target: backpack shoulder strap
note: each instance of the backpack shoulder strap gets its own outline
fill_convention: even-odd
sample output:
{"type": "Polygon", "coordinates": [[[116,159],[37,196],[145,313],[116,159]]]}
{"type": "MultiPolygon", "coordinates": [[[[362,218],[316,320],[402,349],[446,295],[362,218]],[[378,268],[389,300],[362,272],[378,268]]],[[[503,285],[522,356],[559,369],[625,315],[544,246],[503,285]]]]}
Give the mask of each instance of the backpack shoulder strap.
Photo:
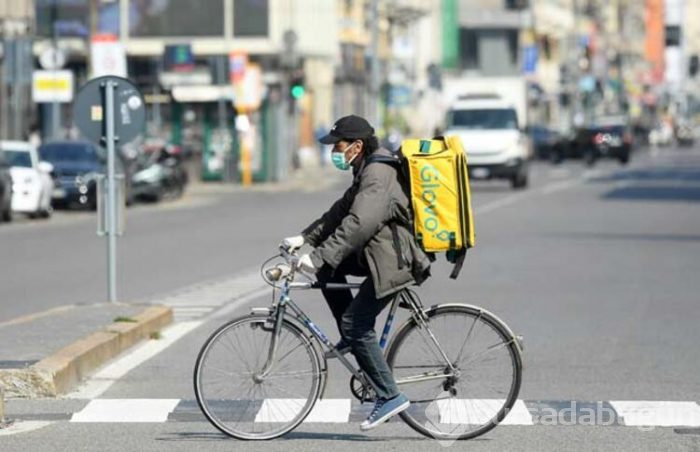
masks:
{"type": "Polygon", "coordinates": [[[462,249],[457,251],[457,252],[453,259],[447,259],[454,264],[453,269],[450,275],[450,279],[456,279],[461,271],[466,257],[467,248],[462,249]]]}
{"type": "Polygon", "coordinates": [[[392,165],[397,165],[401,163],[401,159],[398,153],[394,153],[390,156],[380,155],[373,154],[368,157],[366,163],[368,164],[376,162],[379,162],[392,165]]]}

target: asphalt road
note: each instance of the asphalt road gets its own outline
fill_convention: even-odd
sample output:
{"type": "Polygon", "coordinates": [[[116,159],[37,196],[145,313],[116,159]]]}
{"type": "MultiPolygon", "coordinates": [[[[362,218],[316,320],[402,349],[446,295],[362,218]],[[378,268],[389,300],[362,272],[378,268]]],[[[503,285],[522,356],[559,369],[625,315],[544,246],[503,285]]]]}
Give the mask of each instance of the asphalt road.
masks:
{"type": "MultiPolygon", "coordinates": [[[[654,155],[640,151],[627,168],[608,161],[586,170],[579,161],[554,167],[544,163],[533,164],[530,189],[514,192],[501,182],[473,182],[477,242],[458,281],[448,280],[449,267],[440,259],[431,279],[418,290],[426,304],[453,301],[480,305],[500,315],[525,341],[525,375],[519,399],[531,401],[700,401],[700,353],[697,342],[700,236],[700,151],[666,150],[654,155]]],[[[71,413],[81,410],[89,401],[82,398],[8,403],[9,410],[28,412],[51,424],[34,431],[0,438],[4,450],[243,450],[351,450],[359,446],[378,450],[442,448],[437,442],[421,438],[398,421],[364,435],[355,424],[305,424],[284,439],[254,444],[227,440],[203,420],[193,405],[191,374],[197,352],[207,335],[228,318],[269,303],[268,295],[238,301],[233,308],[211,311],[170,347],[126,373],[98,396],[103,399],[181,400],[182,417],[165,423],[67,423],[71,413]]],[[[172,204],[134,209],[129,215],[127,235],[120,241],[120,292],[124,300],[152,298],[190,285],[245,274],[257,268],[282,237],[296,233],[341,193],[345,179],[324,189],[311,179],[306,191],[202,192],[172,204]]],[[[94,223],[88,214],[64,214],[44,224],[0,226],[0,285],[2,291],[1,320],[67,303],[87,303],[104,299],[105,244],[94,236],[94,223]]],[[[535,426],[501,426],[478,440],[453,446],[478,450],[700,450],[700,431],[658,427],[650,431],[620,426],[535,426]]],[[[300,304],[332,338],[337,337],[329,314],[318,293],[302,293],[300,304]]],[[[327,398],[349,398],[348,377],[344,370],[332,364],[327,398]]]]}

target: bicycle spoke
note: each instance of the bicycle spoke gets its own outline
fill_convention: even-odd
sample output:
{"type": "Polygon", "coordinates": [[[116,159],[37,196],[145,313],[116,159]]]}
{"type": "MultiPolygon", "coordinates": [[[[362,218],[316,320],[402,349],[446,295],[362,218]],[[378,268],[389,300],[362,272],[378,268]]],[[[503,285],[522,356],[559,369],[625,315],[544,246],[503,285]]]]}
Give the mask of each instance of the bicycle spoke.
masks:
{"type": "MultiPolygon", "coordinates": [[[[270,335],[266,335],[266,337],[264,340],[262,350],[269,350],[272,334],[268,334],[270,335]]],[[[262,360],[263,353],[259,353],[256,359],[256,369],[262,369],[262,363],[260,363],[261,358],[262,360]]]]}
{"type": "Polygon", "coordinates": [[[271,386],[282,392],[291,396],[295,396],[292,398],[300,398],[298,397],[304,398],[304,395],[296,392],[293,392],[277,384],[267,380],[265,381],[271,386]]]}
{"type": "Polygon", "coordinates": [[[418,334],[423,341],[427,347],[428,352],[432,354],[433,358],[437,358],[439,362],[442,362],[445,367],[448,363],[444,361],[443,357],[435,348],[437,346],[429,336],[426,338],[425,334],[422,329],[418,334]]]}
{"type": "Polygon", "coordinates": [[[499,350],[505,347],[509,346],[514,342],[511,339],[510,341],[492,345],[485,350],[475,355],[472,355],[469,360],[464,363],[465,366],[474,362],[479,358],[499,350]]]}
{"type": "Polygon", "coordinates": [[[313,371],[300,371],[296,372],[287,372],[283,373],[275,372],[269,375],[264,379],[267,380],[273,378],[283,378],[281,377],[290,378],[298,378],[305,375],[314,376],[318,375],[318,373],[313,371]]]}
{"type": "MultiPolygon", "coordinates": [[[[251,373],[253,372],[252,367],[248,361],[245,357],[243,353],[239,354],[241,362],[245,365],[246,370],[251,373]]],[[[229,341],[229,343],[233,349],[237,349],[244,350],[239,347],[234,346],[232,342],[232,340],[229,336],[225,336],[225,339],[229,341]]],[[[238,337],[238,332],[234,330],[234,335],[238,344],[241,345],[241,341],[238,337]]]]}
{"type": "Polygon", "coordinates": [[[277,364],[279,364],[283,362],[285,360],[294,352],[299,348],[306,345],[307,344],[301,343],[288,352],[282,357],[277,360],[277,364]]]}
{"type": "Polygon", "coordinates": [[[246,373],[242,373],[226,371],[217,367],[212,366],[208,366],[208,370],[212,370],[227,375],[225,376],[240,377],[247,377],[251,376],[251,374],[247,372],[246,373]]]}
{"type": "Polygon", "coordinates": [[[455,362],[459,362],[466,345],[469,341],[471,337],[473,331],[477,322],[481,319],[482,313],[480,312],[478,316],[473,318],[475,319],[474,320],[462,345],[456,359],[455,358],[455,362]]]}

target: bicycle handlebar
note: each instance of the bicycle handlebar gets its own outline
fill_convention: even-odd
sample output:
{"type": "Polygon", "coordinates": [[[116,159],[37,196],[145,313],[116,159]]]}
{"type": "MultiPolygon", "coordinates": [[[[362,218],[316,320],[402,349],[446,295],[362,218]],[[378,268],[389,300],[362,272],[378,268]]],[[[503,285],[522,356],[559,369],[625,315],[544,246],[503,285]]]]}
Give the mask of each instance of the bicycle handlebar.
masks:
{"type": "Polygon", "coordinates": [[[360,289],[361,283],[327,283],[314,280],[306,282],[294,282],[294,273],[299,272],[309,277],[313,276],[302,271],[298,264],[299,257],[294,251],[290,251],[283,247],[279,247],[280,255],[290,267],[284,268],[279,264],[265,271],[263,274],[272,281],[278,281],[283,278],[287,278],[291,288],[302,289],[341,290],[354,289],[360,289]]]}

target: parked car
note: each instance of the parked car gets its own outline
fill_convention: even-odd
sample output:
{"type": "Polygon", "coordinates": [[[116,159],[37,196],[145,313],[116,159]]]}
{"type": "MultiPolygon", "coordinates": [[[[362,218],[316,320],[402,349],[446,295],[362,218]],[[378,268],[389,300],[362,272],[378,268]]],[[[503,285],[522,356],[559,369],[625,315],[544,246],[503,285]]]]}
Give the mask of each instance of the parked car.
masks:
{"type": "Polygon", "coordinates": [[[28,142],[14,141],[1,141],[0,146],[5,156],[5,161],[9,164],[13,182],[12,211],[27,214],[33,218],[48,218],[51,213],[51,202],[54,184],[51,174],[53,167],[50,163],[39,160],[38,152],[34,146],[28,142]]]}
{"type": "Polygon", "coordinates": [[[592,166],[599,158],[615,158],[622,164],[628,164],[632,150],[632,134],[629,128],[622,119],[613,118],[615,119],[601,119],[594,125],[577,129],[569,149],[569,156],[576,158],[583,158],[587,165],[592,166]]]}
{"type": "Polygon", "coordinates": [[[133,193],[135,197],[146,200],[158,201],[165,197],[180,197],[183,193],[188,180],[187,172],[183,165],[179,147],[169,144],[150,147],[145,147],[143,152],[137,157],[136,170],[132,178],[133,193]]]}
{"type": "MultiPolygon", "coordinates": [[[[39,149],[39,154],[41,159],[50,163],[54,166],[53,176],[55,184],[52,199],[53,205],[70,206],[77,205],[95,209],[97,204],[96,190],[97,184],[97,179],[100,174],[106,174],[107,158],[105,151],[90,142],[84,141],[56,141],[44,144],[39,149]]],[[[124,163],[121,156],[117,154],[115,170],[117,174],[125,174],[124,163]]],[[[125,175],[127,183],[127,204],[132,198],[129,177],[125,175]]]]}
{"type": "Polygon", "coordinates": [[[554,163],[560,163],[564,156],[564,138],[556,131],[545,126],[539,125],[533,125],[526,128],[531,141],[535,158],[549,160],[554,163]]]}
{"type": "Polygon", "coordinates": [[[12,197],[13,183],[9,165],[4,158],[4,153],[0,147],[0,222],[6,221],[8,222],[12,220],[12,197]]]}

